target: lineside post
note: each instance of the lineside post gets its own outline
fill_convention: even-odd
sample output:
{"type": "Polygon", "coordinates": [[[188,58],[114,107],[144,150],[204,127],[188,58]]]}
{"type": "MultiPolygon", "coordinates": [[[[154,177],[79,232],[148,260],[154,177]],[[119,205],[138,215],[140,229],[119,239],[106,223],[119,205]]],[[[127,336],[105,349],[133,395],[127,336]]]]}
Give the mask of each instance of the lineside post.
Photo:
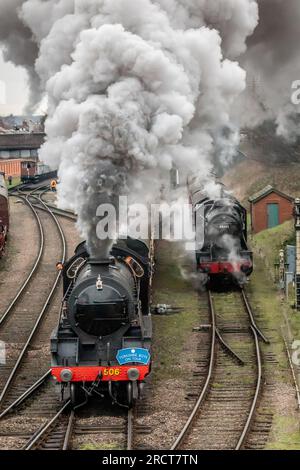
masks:
{"type": "Polygon", "coordinates": [[[296,198],[295,200],[294,211],[295,222],[296,240],[296,265],[295,286],[295,308],[300,311],[300,198],[296,198]]]}

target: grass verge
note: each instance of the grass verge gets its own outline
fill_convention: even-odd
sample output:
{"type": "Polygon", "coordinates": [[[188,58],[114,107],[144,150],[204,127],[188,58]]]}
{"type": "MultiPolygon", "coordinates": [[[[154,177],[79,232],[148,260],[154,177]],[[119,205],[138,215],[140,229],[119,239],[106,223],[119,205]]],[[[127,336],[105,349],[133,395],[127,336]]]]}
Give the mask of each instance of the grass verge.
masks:
{"type": "Polygon", "coordinates": [[[264,367],[264,376],[266,381],[271,381],[276,391],[269,405],[274,416],[271,432],[266,448],[287,450],[292,449],[300,449],[299,416],[296,410],[296,402],[294,398],[294,386],[282,336],[282,326],[286,332],[287,322],[295,338],[300,333],[300,314],[295,312],[291,307],[280,298],[278,287],[274,280],[274,263],[277,259],[279,250],[287,243],[293,243],[293,222],[287,222],[281,226],[261,232],[253,237],[255,258],[255,267],[249,288],[251,301],[263,330],[267,331],[271,341],[270,346],[262,345],[264,356],[271,352],[274,356],[275,362],[265,360],[264,367]]]}
{"type": "Polygon", "coordinates": [[[178,262],[178,247],[176,243],[160,242],[156,256],[156,271],[153,288],[154,292],[153,303],[156,304],[161,303],[184,308],[180,313],[163,316],[153,316],[154,336],[154,342],[153,351],[155,358],[156,367],[154,367],[152,376],[154,380],[176,378],[178,373],[177,368],[183,348],[185,343],[192,334],[192,329],[195,324],[199,323],[199,304],[198,295],[195,291],[191,283],[183,278],[181,274],[178,262]]]}

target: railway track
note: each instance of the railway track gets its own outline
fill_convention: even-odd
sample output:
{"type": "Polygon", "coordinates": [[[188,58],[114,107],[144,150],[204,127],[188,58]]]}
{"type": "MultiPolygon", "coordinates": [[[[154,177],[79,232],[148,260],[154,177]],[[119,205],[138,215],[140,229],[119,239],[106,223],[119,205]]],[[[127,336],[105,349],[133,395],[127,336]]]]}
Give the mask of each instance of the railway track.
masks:
{"type": "MultiPolygon", "coordinates": [[[[208,300],[211,319],[210,332],[209,364],[204,385],[197,399],[194,407],[182,431],[172,446],[172,450],[181,449],[209,448],[211,444],[217,448],[241,449],[247,445],[247,438],[257,407],[262,381],[262,364],[259,339],[267,340],[256,324],[250,304],[244,291],[234,294],[234,306],[239,305],[238,309],[232,317],[232,302],[229,306],[230,312],[230,321],[219,307],[225,303],[225,294],[208,291],[208,300]],[[235,374],[236,379],[231,383],[227,375],[228,369],[235,374]],[[236,337],[243,345],[236,344],[236,337]],[[243,363],[244,372],[239,375],[243,363]],[[246,377],[250,377],[249,382],[245,381],[246,377]]],[[[134,435],[137,430],[132,409],[122,416],[110,416],[107,420],[103,419],[103,414],[93,416],[92,423],[87,418],[84,411],[70,409],[70,402],[66,402],[57,410],[57,402],[50,393],[50,402],[47,403],[49,419],[32,432],[23,434],[22,438],[25,442],[23,448],[27,450],[65,450],[73,448],[80,448],[80,436],[93,436],[92,442],[95,448],[105,448],[110,441],[111,436],[117,436],[115,448],[125,448],[129,450],[134,449],[134,435]]],[[[1,418],[23,405],[26,401],[44,388],[44,396],[49,397],[50,383],[48,370],[42,369],[42,375],[34,384],[22,383],[22,389],[17,388],[9,395],[22,368],[24,378],[32,364],[26,364],[26,355],[31,347],[59,281],[58,275],[47,298],[35,322],[22,350],[9,375],[0,395],[0,404],[2,408],[1,418]]],[[[26,195],[19,195],[37,217],[37,223],[40,228],[40,245],[35,267],[30,278],[5,314],[4,319],[0,319],[0,340],[1,338],[1,323],[6,326],[14,314],[14,310],[23,297],[25,291],[37,275],[45,248],[45,236],[39,210],[51,215],[62,241],[62,261],[66,253],[66,245],[63,233],[56,216],[61,214],[53,213],[53,208],[43,198],[44,190],[39,187],[40,193],[35,190],[26,195]]]]}
{"type": "Polygon", "coordinates": [[[283,330],[283,328],[281,328],[282,332],[282,337],[284,344],[291,373],[295,389],[295,394],[297,402],[297,407],[299,413],[300,410],[300,391],[299,387],[296,373],[295,368],[293,363],[289,346],[283,330]]]}
{"type": "MultiPolygon", "coordinates": [[[[35,393],[40,391],[49,381],[48,364],[38,353],[40,348],[40,337],[49,335],[51,330],[49,326],[52,320],[47,319],[47,314],[56,292],[61,277],[53,269],[53,260],[57,254],[57,240],[53,238],[53,222],[61,244],[60,259],[64,260],[66,253],[66,240],[62,229],[56,217],[45,204],[44,208],[48,215],[41,216],[32,201],[37,199],[37,193],[42,187],[38,187],[26,194],[18,192],[11,195],[20,199],[29,207],[38,227],[39,237],[39,248],[33,267],[0,319],[0,339],[6,343],[8,352],[6,365],[0,365],[0,417],[2,418],[22,404],[35,393]],[[42,293],[37,300],[36,292],[42,293]],[[52,243],[50,249],[50,238],[52,243]]],[[[52,403],[55,398],[52,393],[52,403]]]]}
{"type": "MultiPolygon", "coordinates": [[[[172,446],[171,450],[182,449],[233,449],[238,450],[247,446],[247,437],[256,412],[262,384],[262,362],[259,339],[268,342],[256,323],[246,294],[243,290],[232,293],[225,293],[207,292],[210,318],[210,345],[204,383],[197,395],[196,401],[184,426],[172,446]]],[[[199,373],[203,374],[203,364],[202,369],[199,373]]]]}
{"type": "Polygon", "coordinates": [[[68,210],[64,210],[59,208],[55,205],[45,200],[43,196],[45,196],[49,191],[49,187],[44,187],[46,188],[39,193],[37,202],[34,207],[41,209],[42,210],[50,210],[54,215],[62,217],[68,219],[75,222],[77,221],[77,217],[74,212],[68,210]]]}
{"type": "MultiPolygon", "coordinates": [[[[61,406],[50,380],[51,376],[49,370],[40,370],[44,373],[32,385],[33,377],[30,373],[34,367],[31,361],[26,361],[26,354],[24,349],[24,355],[18,359],[18,366],[10,377],[3,392],[2,407],[0,411],[0,417],[3,421],[0,432],[0,441],[5,442],[11,440],[15,448],[30,450],[40,449],[55,450],[66,450],[75,447],[80,448],[80,438],[85,440],[90,437],[93,446],[99,446],[106,449],[107,442],[115,441],[116,448],[132,449],[134,445],[134,435],[136,427],[134,420],[134,413],[131,409],[127,413],[121,412],[121,417],[118,411],[116,416],[116,408],[106,417],[107,409],[99,413],[99,405],[91,411],[91,415],[86,416],[86,411],[82,410],[76,411],[72,410],[68,401],[61,406]],[[19,430],[18,422],[30,420],[30,424],[19,430]],[[21,383],[20,377],[30,377],[21,383]],[[18,414],[12,414],[18,409],[18,414]]],[[[44,213],[48,212],[56,224],[59,234],[63,236],[56,218],[52,211],[52,207],[42,198],[46,191],[41,186],[38,190],[30,191],[28,195],[18,194],[20,198],[30,206],[33,213],[37,215],[41,223],[41,230],[43,234],[43,245],[39,248],[43,255],[39,257],[38,263],[43,258],[46,240],[44,235],[45,229],[41,221],[40,212],[44,213]]],[[[26,353],[39,338],[31,336],[32,341],[28,343],[26,353]]],[[[15,315],[13,309],[6,317],[5,323],[15,315]]],[[[15,305],[23,298],[22,292],[15,305]]],[[[27,284],[31,286],[31,278],[27,284]]],[[[62,260],[65,255],[65,246],[62,260]]],[[[46,335],[50,334],[49,328],[46,335]]],[[[37,276],[35,272],[33,278],[37,276]]],[[[49,297],[48,302],[52,301],[49,297]]]]}
{"type": "Polygon", "coordinates": [[[27,450],[70,450],[76,447],[76,440],[82,436],[86,439],[91,438],[93,443],[90,447],[104,449],[108,442],[111,447],[112,436],[115,443],[116,448],[130,450],[132,450],[134,445],[134,432],[135,428],[134,421],[134,410],[130,409],[125,413],[121,413],[121,417],[110,415],[109,420],[100,412],[91,406],[89,411],[94,417],[91,422],[87,415],[87,410],[79,411],[71,409],[70,401],[67,401],[54,416],[37,431],[33,433],[22,449],[27,450]]]}

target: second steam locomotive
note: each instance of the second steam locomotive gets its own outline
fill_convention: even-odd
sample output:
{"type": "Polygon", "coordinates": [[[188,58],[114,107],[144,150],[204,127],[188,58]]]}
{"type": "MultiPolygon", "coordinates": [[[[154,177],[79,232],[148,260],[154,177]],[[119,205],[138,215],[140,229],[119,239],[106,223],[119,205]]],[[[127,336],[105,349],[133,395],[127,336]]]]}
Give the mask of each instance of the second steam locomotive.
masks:
{"type": "Polygon", "coordinates": [[[207,280],[214,281],[221,283],[224,281],[236,283],[242,286],[253,271],[253,256],[247,245],[247,211],[224,187],[221,183],[215,182],[213,188],[209,191],[203,187],[194,182],[189,182],[189,189],[190,198],[193,210],[193,220],[196,237],[196,255],[197,271],[205,275],[207,280]]]}
{"type": "Polygon", "coordinates": [[[150,306],[152,271],[152,247],[140,240],[129,238],[119,241],[112,247],[110,259],[94,259],[89,256],[84,242],[78,246],[73,257],[67,262],[63,269],[64,296],[59,324],[51,337],[52,375],[61,385],[63,393],[67,389],[73,405],[77,406],[85,403],[90,395],[103,397],[108,394],[116,404],[130,407],[141,394],[145,377],[149,374],[151,365],[151,353],[150,349],[152,333],[150,306]]]}

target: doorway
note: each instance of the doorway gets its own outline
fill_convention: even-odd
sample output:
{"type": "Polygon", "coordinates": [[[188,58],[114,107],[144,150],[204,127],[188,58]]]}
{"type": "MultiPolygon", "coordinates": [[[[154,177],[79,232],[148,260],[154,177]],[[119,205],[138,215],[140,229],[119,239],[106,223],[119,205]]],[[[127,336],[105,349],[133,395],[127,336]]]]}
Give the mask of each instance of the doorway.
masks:
{"type": "Polygon", "coordinates": [[[268,228],[271,228],[279,225],[279,204],[277,203],[269,203],[271,204],[267,204],[267,208],[268,224],[268,228]]]}

